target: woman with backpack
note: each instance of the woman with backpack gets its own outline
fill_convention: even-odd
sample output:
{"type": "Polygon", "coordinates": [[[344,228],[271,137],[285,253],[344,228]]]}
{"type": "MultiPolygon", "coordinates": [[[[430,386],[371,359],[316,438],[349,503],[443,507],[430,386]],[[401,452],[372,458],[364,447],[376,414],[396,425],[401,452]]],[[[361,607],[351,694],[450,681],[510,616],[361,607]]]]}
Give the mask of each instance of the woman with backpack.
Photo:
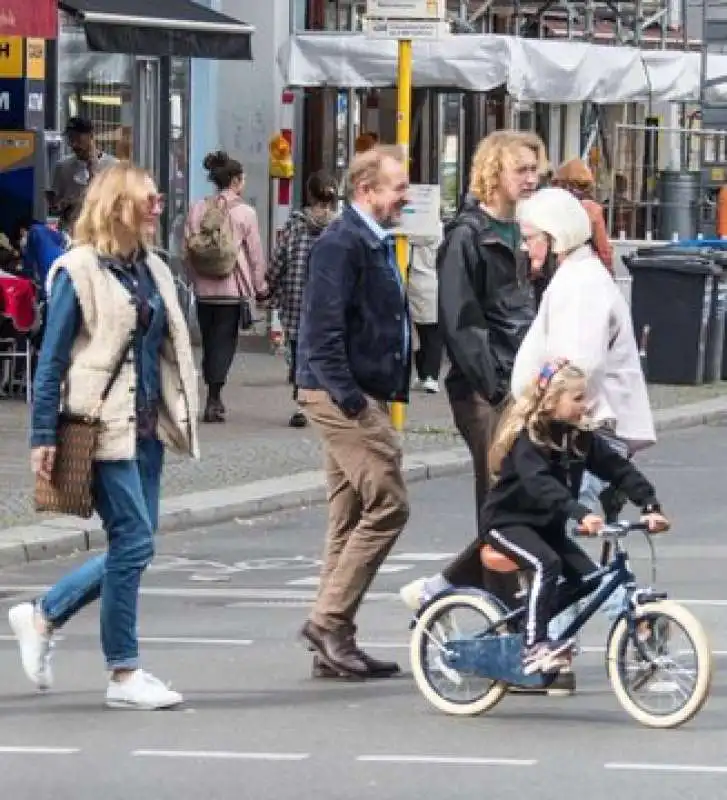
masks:
{"type": "Polygon", "coordinates": [[[207,399],[203,416],[204,423],[223,423],[226,411],[221,395],[236,351],[239,331],[251,327],[253,302],[266,295],[264,250],[261,243],[256,210],[241,199],[245,181],[242,164],[219,151],[207,155],[202,163],[217,191],[197,203],[190,210],[185,238],[185,261],[195,292],[203,355],[202,372],[207,389],[207,399]]]}
{"type": "MultiPolygon", "coordinates": [[[[297,390],[295,383],[297,339],[303,300],[303,293],[308,280],[308,260],[313,244],[335,215],[338,192],[334,178],[321,171],[312,174],[307,183],[308,206],[299,211],[293,212],[282,230],[266,277],[272,305],[280,308],[281,321],[284,331],[289,368],[289,382],[294,386],[293,399],[297,402],[297,390]]],[[[299,408],[289,419],[289,427],[300,428],[307,426],[307,418],[299,408]]]]}

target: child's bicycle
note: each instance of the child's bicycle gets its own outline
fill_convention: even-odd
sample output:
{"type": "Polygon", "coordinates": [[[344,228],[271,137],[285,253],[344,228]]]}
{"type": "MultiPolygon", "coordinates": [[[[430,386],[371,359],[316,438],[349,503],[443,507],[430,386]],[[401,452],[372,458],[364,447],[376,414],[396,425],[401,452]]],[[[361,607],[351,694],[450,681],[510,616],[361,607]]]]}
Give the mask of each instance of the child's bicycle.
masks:
{"type": "MultiPolygon", "coordinates": [[[[682,725],[697,714],[709,696],[713,667],[711,650],[703,627],[690,611],[650,588],[638,588],[623,545],[624,538],[633,531],[645,532],[651,555],[653,577],[657,557],[645,524],[621,522],[605,526],[599,535],[604,539],[603,566],[589,580],[595,592],[561,637],[568,640],[575,636],[619,586],[626,587],[628,600],[624,611],[612,626],[606,641],[606,671],[617,699],[633,718],[651,728],[672,728],[682,725]]],[[[410,661],[417,686],[430,703],[445,713],[463,716],[481,714],[493,708],[513,686],[540,690],[551,684],[557,676],[537,673],[525,677],[522,668],[524,606],[511,611],[493,595],[477,589],[456,588],[437,595],[421,608],[412,623],[410,661]]],[[[523,592],[527,591],[527,574],[505,556],[486,545],[482,549],[483,564],[492,571],[503,573],[517,572],[523,592]]]]}

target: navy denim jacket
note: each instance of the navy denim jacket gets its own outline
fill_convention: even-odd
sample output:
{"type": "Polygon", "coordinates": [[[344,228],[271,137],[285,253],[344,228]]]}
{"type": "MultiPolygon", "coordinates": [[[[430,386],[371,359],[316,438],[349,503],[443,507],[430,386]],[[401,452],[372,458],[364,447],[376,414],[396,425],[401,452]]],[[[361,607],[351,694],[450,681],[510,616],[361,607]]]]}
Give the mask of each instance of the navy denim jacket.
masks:
{"type": "MultiPolygon", "coordinates": [[[[61,268],[54,278],[48,309],[47,323],[34,381],[34,397],[31,422],[31,447],[55,445],[58,419],[61,401],[61,385],[70,364],[72,347],[82,321],[80,305],[72,280],[66,271],[61,268]]],[[[160,393],[160,352],[167,330],[167,315],[161,296],[145,263],[137,264],[135,273],[110,260],[102,260],[100,268],[109,268],[137,300],[137,327],[134,340],[137,382],[136,403],[139,439],[154,436],[156,414],[160,393]],[[132,279],[132,274],[138,278],[138,287],[132,279]]]]}
{"type": "Polygon", "coordinates": [[[366,394],[385,401],[406,401],[408,394],[411,362],[410,343],[410,324],[407,298],[386,242],[355,208],[347,207],[339,218],[332,222],[312,247],[309,264],[309,279],[304,293],[302,314],[298,338],[296,385],[303,389],[321,389],[327,391],[335,403],[349,416],[355,416],[366,407],[366,394]]]}

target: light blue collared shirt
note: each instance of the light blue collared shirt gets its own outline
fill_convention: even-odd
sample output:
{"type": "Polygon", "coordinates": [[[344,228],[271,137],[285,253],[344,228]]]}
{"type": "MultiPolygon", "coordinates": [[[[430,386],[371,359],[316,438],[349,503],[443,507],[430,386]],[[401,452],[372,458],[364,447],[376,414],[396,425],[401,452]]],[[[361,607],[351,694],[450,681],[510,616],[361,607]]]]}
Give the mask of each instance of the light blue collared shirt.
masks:
{"type": "MultiPolygon", "coordinates": [[[[397,263],[394,237],[388,230],[384,228],[372,217],[355,204],[351,204],[351,208],[356,212],[379,241],[381,241],[386,249],[387,257],[387,262],[394,272],[402,294],[406,297],[406,288],[397,263]]],[[[404,316],[404,336],[405,348],[404,357],[408,358],[410,347],[410,334],[408,318],[404,316]]]]}

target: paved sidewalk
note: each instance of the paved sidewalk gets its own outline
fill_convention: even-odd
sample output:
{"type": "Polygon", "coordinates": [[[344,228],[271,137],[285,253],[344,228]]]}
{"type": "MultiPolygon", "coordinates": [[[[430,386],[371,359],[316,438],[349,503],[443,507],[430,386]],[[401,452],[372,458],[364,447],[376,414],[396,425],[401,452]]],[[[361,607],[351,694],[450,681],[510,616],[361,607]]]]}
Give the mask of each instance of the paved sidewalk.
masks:
{"type": "MultiPolygon", "coordinates": [[[[287,419],[293,408],[289,387],[285,385],[286,366],[282,357],[259,353],[239,353],[225,397],[229,419],[227,425],[202,426],[202,459],[198,462],[171,457],[164,478],[164,529],[209,523],[237,515],[247,516],[322,498],[321,454],[319,441],[314,429],[293,430],[287,427],[287,419]]],[[[3,490],[0,500],[0,543],[22,543],[23,560],[52,554],[45,543],[51,531],[64,531],[78,537],[78,546],[89,546],[89,529],[93,540],[100,544],[93,521],[85,525],[74,519],[50,520],[35,514],[32,508],[32,480],[28,469],[27,410],[19,401],[0,400],[0,478],[3,490]]],[[[404,441],[410,467],[410,478],[434,477],[444,471],[469,470],[469,463],[452,423],[445,394],[430,396],[414,392],[408,411],[404,441]]],[[[660,428],[685,427],[727,416],[727,384],[717,384],[701,387],[652,387],[651,394],[660,428]]],[[[65,543],[60,550],[69,551],[65,543]]]]}

